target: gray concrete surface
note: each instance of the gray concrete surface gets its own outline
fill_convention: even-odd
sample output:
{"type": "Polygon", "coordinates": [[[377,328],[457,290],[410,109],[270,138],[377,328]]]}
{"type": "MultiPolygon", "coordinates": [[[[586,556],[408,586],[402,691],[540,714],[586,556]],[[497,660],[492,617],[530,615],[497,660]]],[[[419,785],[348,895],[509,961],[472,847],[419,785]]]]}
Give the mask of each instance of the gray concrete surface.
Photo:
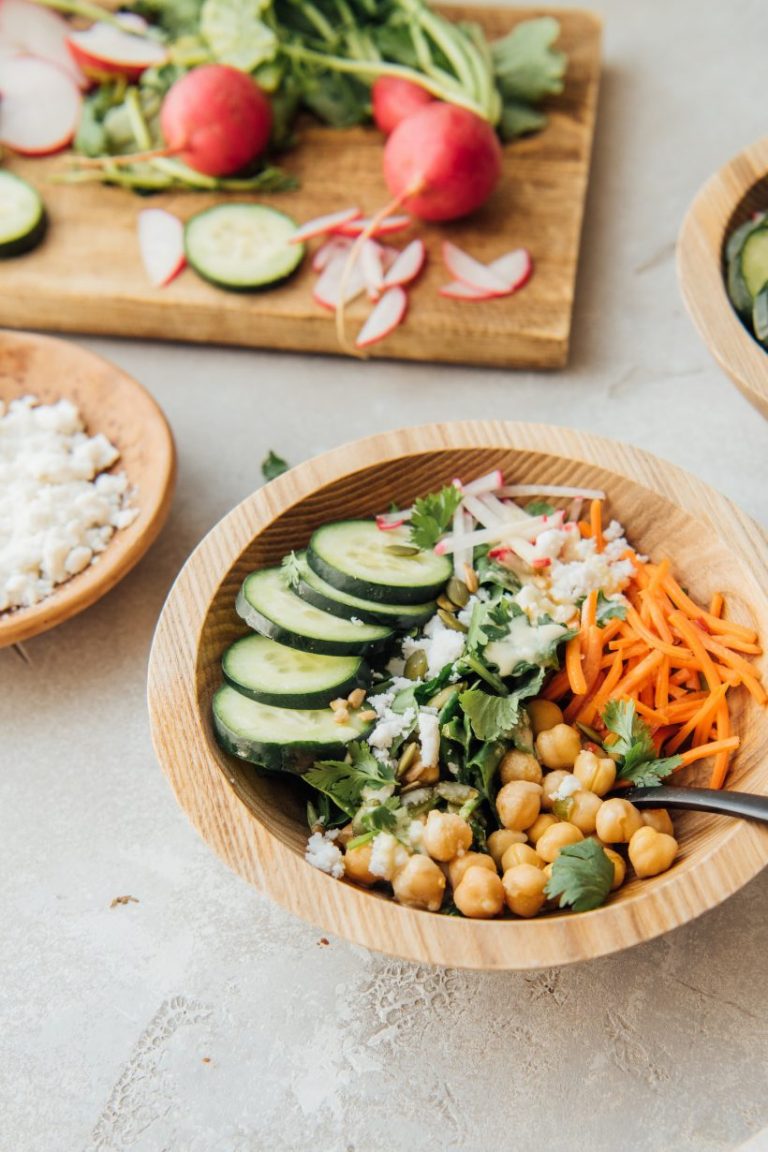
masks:
{"type": "Polygon", "coordinates": [[[491,1148],[605,1152],[705,1152],[765,1145],[756,1134],[767,1125],[768,875],[763,874],[719,909],[661,940],[595,963],[535,975],[458,973],[423,969],[366,953],[302,924],[230,874],[197,837],[178,808],[152,755],[144,699],[145,669],[154,623],[175,573],[201,535],[260,482],[259,462],[270,447],[295,462],[362,434],[410,423],[482,416],[569,424],[627,440],[688,468],[733,498],[766,526],[768,427],[717,370],[684,313],[675,281],[673,245],[684,210],[706,175],[765,131],[763,77],[768,14],[763,0],[594,3],[606,19],[605,68],[570,367],[557,375],[352,363],[338,360],[83,339],[145,382],[165,408],[179,441],[179,488],[165,535],[132,575],[85,615],[25,645],[29,664],[12,651],[0,652],[0,1148],[5,1152],[475,1152],[491,1148]],[[109,907],[120,894],[139,902],[109,907]]]}

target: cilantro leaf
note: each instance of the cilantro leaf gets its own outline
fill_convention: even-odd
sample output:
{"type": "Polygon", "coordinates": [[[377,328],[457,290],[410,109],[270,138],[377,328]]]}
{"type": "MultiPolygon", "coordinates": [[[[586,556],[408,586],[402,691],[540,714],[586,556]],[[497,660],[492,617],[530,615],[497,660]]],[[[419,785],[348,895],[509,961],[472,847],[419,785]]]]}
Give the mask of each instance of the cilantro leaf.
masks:
{"type": "Polygon", "coordinates": [[[469,718],[474,735],[480,740],[489,741],[508,736],[517,725],[520,718],[519,700],[514,696],[492,696],[480,689],[469,689],[461,694],[459,702],[464,714],[469,718]]]}
{"type": "Polygon", "coordinates": [[[473,607],[464,651],[469,654],[479,654],[491,641],[502,639],[508,635],[510,622],[513,617],[522,614],[522,609],[507,596],[502,594],[498,599],[485,601],[477,601],[473,607]]]}
{"type": "Polygon", "coordinates": [[[624,768],[620,769],[620,779],[631,782],[635,787],[642,787],[649,788],[659,786],[663,780],[671,774],[682,762],[680,755],[643,762],[634,766],[630,769],[624,768]]]}
{"type": "Polygon", "coordinates": [[[467,761],[464,769],[460,772],[459,777],[460,782],[469,784],[477,790],[489,804],[495,815],[495,806],[493,797],[491,793],[491,786],[501,760],[508,748],[508,744],[501,741],[490,741],[482,744],[476,753],[467,761]]]}
{"type": "Polygon", "coordinates": [[[634,702],[610,700],[602,714],[606,727],[618,738],[605,748],[612,755],[619,755],[621,759],[617,772],[618,779],[628,781],[637,786],[655,787],[681,763],[681,758],[676,756],[659,759],[649,726],[637,715],[634,702]]]}
{"type": "Polygon", "coordinates": [[[376,759],[365,744],[354,742],[349,745],[349,759],[344,761],[318,761],[303,777],[305,781],[327,796],[351,818],[355,815],[361,803],[363,790],[366,786],[379,787],[395,782],[394,770],[376,759]]]}
{"type": "Polygon", "coordinates": [[[525,504],[525,510],[528,515],[533,516],[548,516],[553,514],[555,510],[554,506],[548,502],[543,500],[535,500],[525,504]]]}
{"type": "Polygon", "coordinates": [[[268,482],[287,471],[290,467],[288,463],[271,450],[270,450],[262,462],[261,467],[261,471],[265,482],[268,482]]]}
{"type": "Polygon", "coordinates": [[[596,616],[596,621],[599,626],[604,626],[610,619],[617,618],[625,620],[627,612],[627,605],[618,600],[606,597],[601,589],[598,593],[596,616]]]}
{"type": "Polygon", "coordinates": [[[614,879],[614,866],[602,847],[592,839],[586,839],[578,843],[564,847],[552,865],[552,875],[545,888],[546,897],[553,898],[560,897],[560,903],[570,907],[577,912],[592,910],[603,904],[609,893],[614,879]]]}
{"type": "Polygon", "coordinates": [[[383,803],[364,811],[360,817],[360,824],[366,831],[375,832],[385,831],[392,832],[397,828],[398,821],[395,813],[399,805],[398,797],[392,797],[383,803]]]}
{"type": "Polygon", "coordinates": [[[451,523],[454,514],[462,499],[462,493],[456,486],[449,485],[437,492],[416,500],[414,504],[410,524],[410,539],[415,546],[425,550],[432,549],[451,523]]]}

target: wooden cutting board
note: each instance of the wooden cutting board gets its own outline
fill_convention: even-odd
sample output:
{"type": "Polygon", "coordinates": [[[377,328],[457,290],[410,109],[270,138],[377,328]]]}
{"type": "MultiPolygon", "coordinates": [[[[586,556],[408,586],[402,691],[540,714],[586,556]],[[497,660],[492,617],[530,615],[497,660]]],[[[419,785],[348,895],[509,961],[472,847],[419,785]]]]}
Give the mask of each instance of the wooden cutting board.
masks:
{"type": "MultiPolygon", "coordinates": [[[[373,356],[423,361],[461,362],[509,367],[556,368],[567,361],[579,245],[594,128],[600,65],[600,21],[589,12],[551,11],[561,24],[560,46],[570,55],[565,92],[548,103],[549,123],[542,133],[505,146],[504,176],[492,198],[472,218],[449,225],[416,224],[396,242],[401,245],[416,232],[424,238],[430,255],[427,269],[411,292],[408,320],[372,352],[373,356]],[[451,279],[441,260],[440,245],[448,237],[484,261],[522,245],[531,249],[536,269],[530,283],[513,298],[466,303],[440,297],[437,288],[451,279]]],[[[136,218],[149,202],[185,218],[227,196],[182,192],[143,198],[116,187],[54,184],[50,179],[69,165],[66,155],[42,160],[9,159],[8,167],[32,182],[42,192],[51,217],[48,235],[38,251],[0,264],[0,326],[327,353],[339,352],[332,315],[313,302],[311,291],[315,276],[307,260],[292,281],[269,291],[246,295],[224,292],[204,283],[189,268],[167,288],[154,288],[148,282],[139,258],[136,218]]],[[[389,199],[382,175],[382,137],[374,128],[335,130],[307,123],[301,130],[298,148],[284,156],[282,165],[300,179],[298,191],[253,197],[282,209],[300,221],[356,203],[369,214],[389,199]]],[[[491,38],[505,34],[517,22],[541,14],[540,9],[450,8],[455,17],[479,20],[491,38]]],[[[349,308],[350,331],[355,332],[370,308],[362,299],[349,308]]]]}

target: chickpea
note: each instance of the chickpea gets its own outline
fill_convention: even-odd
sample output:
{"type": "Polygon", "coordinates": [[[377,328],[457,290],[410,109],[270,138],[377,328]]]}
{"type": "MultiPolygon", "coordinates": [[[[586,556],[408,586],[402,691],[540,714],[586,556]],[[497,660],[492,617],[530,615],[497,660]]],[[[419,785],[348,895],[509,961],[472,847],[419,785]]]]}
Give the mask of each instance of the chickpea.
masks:
{"type": "Polygon", "coordinates": [[[510,869],[522,864],[529,864],[541,869],[545,863],[535,850],[528,845],[524,844],[513,844],[507,849],[502,858],[501,867],[502,875],[510,869]]]}
{"type": "Polygon", "coordinates": [[[535,848],[540,837],[551,826],[559,822],[557,817],[550,813],[541,813],[531,826],[527,830],[527,836],[529,841],[535,848]]]}
{"type": "Polygon", "coordinates": [[[470,825],[457,814],[442,812],[433,809],[429,813],[423,834],[423,845],[426,852],[435,860],[448,861],[468,850],[472,844],[473,834],[470,825]]]}
{"type": "Polygon", "coordinates": [[[612,798],[603,803],[597,814],[596,821],[596,832],[600,839],[608,844],[619,843],[628,843],[636,831],[644,826],[641,814],[630,802],[620,798],[612,798]]]}
{"type": "Polygon", "coordinates": [[[580,842],[585,838],[582,833],[575,825],[562,821],[548,828],[539,839],[536,848],[538,855],[547,863],[552,863],[564,847],[580,842]]]}
{"type": "Polygon", "coordinates": [[[543,870],[531,864],[521,863],[505,871],[501,881],[507,907],[516,915],[527,918],[534,916],[540,911],[546,900],[544,891],[547,881],[543,870]]]}
{"type": "Polygon", "coordinates": [[[501,867],[501,861],[505,852],[511,845],[525,843],[527,835],[521,831],[503,828],[493,832],[487,837],[487,848],[497,867],[501,867]]]}
{"type": "Polygon", "coordinates": [[[569,779],[572,774],[564,770],[556,770],[550,772],[543,778],[541,807],[546,810],[551,810],[555,802],[555,794],[566,779],[569,779]]]}
{"type": "Polygon", "coordinates": [[[500,821],[505,828],[522,831],[535,821],[540,811],[542,789],[540,785],[527,781],[514,780],[504,785],[499,791],[496,798],[496,805],[500,821]]]}
{"type": "Polygon", "coordinates": [[[540,698],[536,698],[527,702],[526,709],[534,736],[538,736],[541,732],[549,730],[554,727],[563,723],[563,712],[554,702],[540,698]]]}
{"type": "Polygon", "coordinates": [[[656,809],[646,809],[640,810],[644,825],[649,826],[660,832],[674,837],[674,826],[670,816],[667,810],[663,808],[656,809]]]}
{"type": "Polygon", "coordinates": [[[535,743],[536,752],[540,761],[549,769],[571,769],[581,749],[581,738],[578,729],[570,725],[561,723],[540,733],[537,737],[535,743]]]}
{"type": "Polygon", "coordinates": [[[570,803],[568,809],[568,821],[576,826],[585,836],[589,836],[595,832],[597,814],[603,803],[602,799],[593,792],[581,789],[569,797],[570,803]]]}
{"type": "Polygon", "coordinates": [[[583,749],[576,758],[573,768],[573,773],[579,780],[583,788],[600,796],[604,795],[613,787],[616,777],[616,763],[609,757],[599,757],[593,752],[583,749]]]}
{"type": "Polygon", "coordinates": [[[532,782],[538,784],[542,784],[542,771],[539,763],[534,756],[518,751],[510,751],[504,755],[499,765],[500,778],[502,785],[514,780],[520,780],[532,782]]]}
{"type": "Polygon", "coordinates": [[[496,864],[490,855],[474,852],[467,852],[463,855],[456,857],[443,867],[447,871],[449,880],[453,891],[457,888],[467,870],[471,867],[485,868],[496,874],[496,864]]]}
{"type": "Polygon", "coordinates": [[[446,885],[446,879],[438,865],[427,856],[415,854],[396,872],[392,882],[394,897],[401,904],[434,912],[439,911],[446,885]]]}
{"type": "Polygon", "coordinates": [[[354,838],[355,832],[352,822],[350,822],[339,830],[339,833],[336,839],[336,843],[338,847],[346,847],[350,840],[354,838]]]}
{"type": "Polygon", "coordinates": [[[454,902],[461,913],[470,918],[488,919],[498,915],[504,905],[504,890],[500,879],[495,871],[490,871],[486,868],[474,866],[467,870],[453,894],[454,902]]]}
{"type": "Polygon", "coordinates": [[[608,847],[604,847],[604,851],[613,864],[614,870],[614,879],[611,885],[611,890],[615,891],[623,884],[626,873],[626,863],[623,857],[616,851],[608,847]]]}
{"type": "Polygon", "coordinates": [[[374,874],[370,871],[370,865],[372,849],[372,844],[368,842],[351,849],[347,849],[344,856],[344,866],[345,876],[357,883],[369,886],[381,881],[381,877],[374,874]]]}
{"type": "MultiPolygon", "coordinates": [[[[545,891],[545,904],[547,908],[557,908],[561,907],[561,897],[547,897],[545,891]]],[[[545,889],[552,877],[553,865],[550,863],[545,865],[545,868],[541,871],[545,881],[545,889]]]]}
{"type": "Polygon", "coordinates": [[[638,877],[643,878],[654,876],[666,871],[671,865],[678,851],[678,843],[674,837],[648,826],[643,826],[634,833],[629,842],[629,858],[638,877]]]}

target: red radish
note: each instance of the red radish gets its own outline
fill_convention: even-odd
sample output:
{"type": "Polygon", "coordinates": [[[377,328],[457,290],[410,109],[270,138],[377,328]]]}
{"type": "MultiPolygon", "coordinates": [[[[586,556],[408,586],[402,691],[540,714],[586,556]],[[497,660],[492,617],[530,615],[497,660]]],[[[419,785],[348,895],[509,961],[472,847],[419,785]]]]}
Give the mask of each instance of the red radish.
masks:
{"type": "Polygon", "coordinates": [[[169,90],[161,107],[160,124],[167,151],[195,170],[211,176],[226,176],[237,172],[263,153],[269,141],[272,122],[272,111],[267,97],[248,75],[228,65],[212,64],[195,68],[177,80],[169,90]]]}
{"type": "Polygon", "coordinates": [[[433,102],[434,97],[421,86],[401,77],[381,76],[374,82],[371,93],[373,118],[378,128],[388,136],[400,122],[420,109],[426,104],[433,102]]]}
{"type": "Polygon", "coordinates": [[[4,58],[0,75],[1,112],[0,125],[0,141],[15,151],[31,156],[46,155],[64,149],[73,138],[80,121],[82,101],[81,95],[75,84],[64,71],[49,62],[31,57],[4,58]]]}
{"type": "Polygon", "coordinates": [[[140,34],[147,27],[146,22],[137,17],[124,16],[126,25],[124,30],[113,25],[97,22],[86,30],[71,32],[67,42],[71,55],[87,76],[97,79],[121,76],[131,81],[138,80],[145,68],[164,65],[168,59],[168,50],[157,41],[140,34]],[[130,31],[131,25],[135,26],[138,35],[130,31]]]}
{"type": "Polygon", "coordinates": [[[165,210],[152,208],[141,211],[138,217],[138,234],[140,251],[143,264],[151,283],[159,287],[168,284],[183,268],[186,262],[184,248],[184,231],[182,221],[165,210]]]}
{"type": "Polygon", "coordinates": [[[426,256],[426,250],[422,239],[416,239],[409,244],[397,257],[387,272],[384,279],[384,287],[386,288],[409,283],[417,277],[425,262],[426,256]]]}
{"type": "Polygon", "coordinates": [[[313,238],[340,230],[342,226],[360,218],[362,214],[358,208],[354,207],[315,218],[302,225],[290,239],[289,243],[301,243],[313,238]]]}
{"type": "Polygon", "coordinates": [[[509,291],[510,285],[504,278],[492,270],[489,266],[478,261],[449,241],[443,243],[443,258],[448,269],[454,277],[471,288],[480,291],[501,295],[505,294],[509,291]]]}
{"type": "Polygon", "coordinates": [[[373,219],[363,218],[353,220],[334,229],[336,233],[347,236],[355,237],[359,236],[364,232],[372,238],[392,234],[403,230],[411,224],[411,216],[403,215],[386,216],[381,220],[369,231],[368,230],[374,222],[373,219]]]}
{"type": "Polygon", "coordinates": [[[391,333],[403,320],[407,307],[407,296],[402,288],[397,286],[387,290],[381,297],[363,326],[356,340],[356,347],[360,349],[367,347],[379,341],[391,333]]]}
{"type": "Polygon", "coordinates": [[[410,213],[424,220],[453,220],[469,214],[485,202],[497,184],[501,174],[502,151],[494,129],[487,121],[458,106],[434,101],[401,122],[389,137],[384,150],[384,172],[386,181],[396,203],[404,205],[410,213]]]}
{"type": "MultiPolygon", "coordinates": [[[[315,285],[313,295],[316,302],[331,311],[336,311],[340,305],[342,293],[342,283],[347,265],[348,253],[343,253],[330,260],[315,285]]],[[[366,286],[360,265],[356,264],[351,270],[344,285],[344,304],[349,303],[362,293],[366,286]]]]}
{"type": "Polygon", "coordinates": [[[89,83],[73,60],[67,48],[67,37],[72,29],[58,13],[25,0],[0,0],[0,55],[30,55],[44,60],[61,68],[79,88],[86,89],[89,83]]]}

